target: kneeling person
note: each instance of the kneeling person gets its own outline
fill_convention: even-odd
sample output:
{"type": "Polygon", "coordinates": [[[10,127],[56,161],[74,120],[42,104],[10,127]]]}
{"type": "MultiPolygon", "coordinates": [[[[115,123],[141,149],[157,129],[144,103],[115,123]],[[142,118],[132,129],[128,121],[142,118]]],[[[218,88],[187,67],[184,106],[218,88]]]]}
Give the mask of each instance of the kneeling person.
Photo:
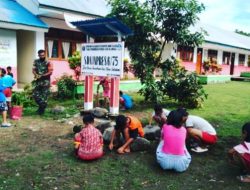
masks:
{"type": "Polygon", "coordinates": [[[135,117],[131,116],[125,117],[127,116],[121,115],[119,115],[116,119],[116,124],[111,136],[110,144],[109,145],[109,149],[112,150],[114,146],[114,141],[115,139],[119,140],[121,134],[123,135],[125,142],[123,145],[118,148],[117,152],[121,154],[130,152],[130,146],[131,144],[138,136],[143,137],[144,135],[144,133],[141,122],[135,117]]]}
{"type": "Polygon", "coordinates": [[[94,127],[94,117],[91,115],[87,115],[83,117],[83,122],[85,125],[85,126],[80,132],[75,135],[75,145],[76,153],[77,157],[83,160],[92,160],[97,159],[103,156],[103,139],[102,135],[100,131],[94,127]]]}

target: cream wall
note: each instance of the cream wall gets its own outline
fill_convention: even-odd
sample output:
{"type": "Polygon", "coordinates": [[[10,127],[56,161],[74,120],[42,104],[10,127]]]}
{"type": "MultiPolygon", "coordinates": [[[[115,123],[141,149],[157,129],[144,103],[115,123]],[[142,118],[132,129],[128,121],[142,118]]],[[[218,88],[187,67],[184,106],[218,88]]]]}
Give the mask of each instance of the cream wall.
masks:
{"type": "Polygon", "coordinates": [[[19,87],[23,87],[23,84],[30,83],[33,79],[32,68],[34,59],[38,58],[37,57],[37,51],[40,49],[44,49],[44,34],[43,32],[39,32],[25,31],[19,30],[21,31],[17,31],[17,54],[18,62],[17,67],[18,79],[19,87]]]}

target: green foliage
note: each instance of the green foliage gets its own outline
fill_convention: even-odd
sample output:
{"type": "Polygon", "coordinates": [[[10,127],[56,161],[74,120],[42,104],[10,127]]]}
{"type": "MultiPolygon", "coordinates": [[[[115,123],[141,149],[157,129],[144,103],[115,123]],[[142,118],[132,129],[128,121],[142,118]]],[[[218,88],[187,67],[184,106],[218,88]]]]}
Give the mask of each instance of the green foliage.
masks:
{"type": "MultiPolygon", "coordinates": [[[[187,77],[187,81],[191,80],[192,75],[188,75],[186,71],[177,69],[179,67],[173,67],[175,63],[174,59],[162,60],[162,53],[167,43],[176,43],[179,45],[194,47],[202,43],[204,39],[203,35],[205,31],[192,33],[189,30],[190,26],[194,25],[198,19],[197,15],[204,10],[204,5],[199,3],[195,0],[146,0],[142,2],[138,0],[110,0],[108,1],[112,8],[110,16],[115,16],[127,25],[134,31],[134,35],[127,38],[125,43],[128,47],[132,61],[135,74],[140,80],[144,87],[139,92],[144,95],[145,99],[154,102],[161,101],[164,97],[164,95],[169,95],[169,97],[176,99],[180,102],[184,99],[180,95],[172,96],[172,91],[168,90],[174,80],[178,80],[182,81],[185,79],[173,78],[182,76],[187,77]],[[162,68],[164,75],[171,75],[163,79],[164,82],[157,82],[154,77],[153,74],[156,68],[162,68]],[[172,72],[177,72],[172,76],[172,72]],[[167,92],[171,94],[164,94],[167,92]]],[[[193,88],[192,93],[195,97],[196,100],[200,95],[200,86],[192,87],[191,85],[198,84],[195,82],[191,83],[193,84],[187,83],[189,89],[193,88]]],[[[182,93],[181,89],[180,89],[174,93],[182,93]]],[[[193,106],[194,102],[190,101],[190,106],[193,106]]],[[[200,98],[201,102],[204,98],[200,98]]],[[[182,94],[187,94],[186,92],[182,94]]]]}
{"type": "Polygon", "coordinates": [[[246,36],[250,37],[250,33],[246,32],[236,29],[235,32],[236,33],[246,36]]]}
{"type": "Polygon", "coordinates": [[[72,77],[67,75],[63,75],[62,77],[57,80],[58,96],[58,97],[63,99],[72,98],[73,96],[75,86],[76,82],[72,77]]]}
{"type": "Polygon", "coordinates": [[[27,84],[29,85],[24,86],[24,90],[19,92],[13,92],[12,97],[12,105],[16,105],[26,107],[34,106],[35,104],[32,97],[32,90],[31,85],[27,84]]]}
{"type": "Polygon", "coordinates": [[[81,66],[81,56],[79,51],[75,51],[72,56],[73,57],[69,57],[68,60],[69,65],[70,69],[74,69],[72,70],[76,69],[77,66],[81,66]]]}
{"type": "Polygon", "coordinates": [[[74,70],[75,76],[77,81],[79,81],[79,80],[81,73],[81,55],[79,51],[75,51],[72,56],[73,57],[69,57],[68,60],[69,65],[70,69],[74,70]]]}
{"type": "Polygon", "coordinates": [[[245,77],[250,78],[250,72],[241,72],[240,77],[245,77]]]}
{"type": "MultiPolygon", "coordinates": [[[[181,106],[189,107],[193,108],[196,107],[200,107],[205,98],[207,98],[207,95],[201,84],[199,84],[197,75],[194,72],[190,73],[186,71],[183,67],[180,67],[177,61],[172,61],[170,65],[170,63],[166,63],[166,66],[172,65],[171,66],[170,68],[164,68],[163,73],[169,73],[165,75],[164,75],[159,83],[160,87],[160,90],[165,94],[177,101],[178,101],[181,106]]],[[[165,61],[168,62],[169,60],[165,61]]]]}

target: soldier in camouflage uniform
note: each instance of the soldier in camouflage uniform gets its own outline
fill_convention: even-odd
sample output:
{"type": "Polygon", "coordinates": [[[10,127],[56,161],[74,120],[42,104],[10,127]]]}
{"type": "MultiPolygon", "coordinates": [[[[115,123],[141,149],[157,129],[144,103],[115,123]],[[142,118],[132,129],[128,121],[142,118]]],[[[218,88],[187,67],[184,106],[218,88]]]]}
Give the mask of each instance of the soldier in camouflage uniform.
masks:
{"type": "Polygon", "coordinates": [[[33,67],[34,81],[32,82],[33,86],[33,97],[39,107],[37,111],[38,114],[42,115],[44,112],[47,106],[48,97],[50,92],[50,77],[53,71],[53,67],[51,63],[45,59],[45,51],[43,50],[39,50],[38,53],[39,59],[36,59],[34,62],[33,67]]]}

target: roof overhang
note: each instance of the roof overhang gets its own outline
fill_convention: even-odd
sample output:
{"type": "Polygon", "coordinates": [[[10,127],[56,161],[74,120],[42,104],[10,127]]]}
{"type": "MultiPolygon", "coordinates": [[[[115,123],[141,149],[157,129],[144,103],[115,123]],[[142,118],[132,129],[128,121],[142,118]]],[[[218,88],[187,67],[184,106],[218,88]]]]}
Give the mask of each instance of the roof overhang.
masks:
{"type": "Polygon", "coordinates": [[[107,36],[112,37],[116,36],[125,37],[132,35],[133,35],[133,33],[131,29],[129,28],[116,18],[97,18],[97,19],[81,21],[70,22],[84,33],[92,37],[102,37],[107,36]]]}
{"type": "Polygon", "coordinates": [[[73,28],[68,25],[67,24],[65,20],[61,19],[46,17],[40,17],[40,19],[44,22],[51,28],[64,29],[62,30],[76,31],[80,32],[77,28],[73,28]]]}
{"type": "Polygon", "coordinates": [[[33,27],[33,26],[26,25],[13,23],[5,22],[0,21],[0,28],[8,29],[17,30],[26,30],[31,31],[44,32],[48,32],[48,28],[33,27]]]}

